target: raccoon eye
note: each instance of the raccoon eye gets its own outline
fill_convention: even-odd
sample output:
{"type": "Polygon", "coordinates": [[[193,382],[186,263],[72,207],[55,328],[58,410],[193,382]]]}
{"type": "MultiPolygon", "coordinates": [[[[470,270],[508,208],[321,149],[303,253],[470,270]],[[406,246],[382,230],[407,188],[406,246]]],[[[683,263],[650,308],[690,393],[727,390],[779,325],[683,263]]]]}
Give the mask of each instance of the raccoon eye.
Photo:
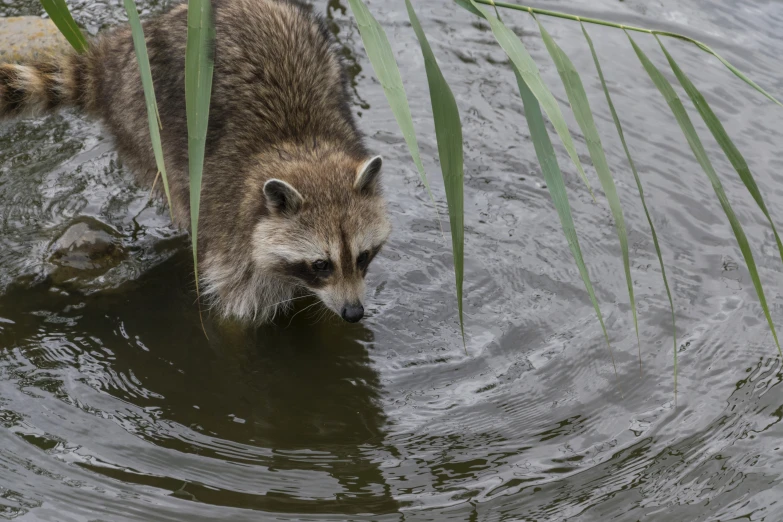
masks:
{"type": "Polygon", "coordinates": [[[367,262],[369,257],[369,253],[368,251],[364,251],[358,256],[357,263],[358,266],[363,267],[367,262]]]}
{"type": "Polygon", "coordinates": [[[316,260],[312,265],[313,269],[317,271],[325,271],[329,269],[329,262],[325,260],[316,260]]]}

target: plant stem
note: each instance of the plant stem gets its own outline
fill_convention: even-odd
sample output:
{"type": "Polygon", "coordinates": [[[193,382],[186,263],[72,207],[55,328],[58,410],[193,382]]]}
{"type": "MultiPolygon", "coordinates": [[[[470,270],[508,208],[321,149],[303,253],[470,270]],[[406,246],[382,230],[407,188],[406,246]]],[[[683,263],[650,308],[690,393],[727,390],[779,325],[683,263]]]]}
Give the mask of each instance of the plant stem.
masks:
{"type": "Polygon", "coordinates": [[[531,14],[538,14],[605,26],[655,35],[667,36],[684,40],[691,42],[701,47],[707,46],[698,41],[681,34],[665,31],[654,30],[622,24],[615,23],[604,20],[579,16],[561,12],[548,10],[500,1],[488,0],[474,0],[478,3],[491,6],[527,12],[531,14]]]}
{"type": "MultiPolygon", "coordinates": [[[[665,36],[682,40],[692,44],[715,57],[734,74],[767,98],[783,108],[783,104],[740,71],[711,48],[702,42],[684,35],[667,31],[654,30],[610,22],[609,21],[554,11],[494,0],[472,0],[478,3],[495,7],[527,12],[533,15],[537,14],[599,25],[658,36],[665,36]]],[[[470,7],[469,2],[465,0],[454,0],[458,4],[475,13],[475,9],[470,7]]]]}

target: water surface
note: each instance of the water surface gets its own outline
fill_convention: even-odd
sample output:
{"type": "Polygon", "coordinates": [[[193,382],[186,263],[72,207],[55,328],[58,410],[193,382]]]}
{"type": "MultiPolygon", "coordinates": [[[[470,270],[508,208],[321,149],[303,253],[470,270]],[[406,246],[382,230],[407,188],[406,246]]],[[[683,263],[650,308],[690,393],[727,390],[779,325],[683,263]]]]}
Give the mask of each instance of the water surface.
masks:
{"type": "MultiPolygon", "coordinates": [[[[560,147],[558,151],[585,256],[610,333],[617,375],[540,175],[512,73],[486,25],[448,2],[420,2],[417,11],[461,111],[465,137],[465,287],[466,351],[457,326],[451,255],[384,96],[374,76],[345,2],[318,0],[313,7],[328,17],[355,75],[356,111],[372,149],[382,153],[394,235],[369,272],[368,318],[351,326],[311,308],[250,333],[220,328],[207,317],[204,336],[195,302],[187,238],[170,227],[166,211],[147,203],[147,189],[134,186],[102,128],[70,112],[0,125],[0,517],[29,521],[304,520],[782,520],[781,364],[738,249],[710,185],[621,31],[590,27],[646,189],[675,297],[680,371],[678,401],[674,401],[671,317],[649,231],[581,32],[574,23],[541,18],[581,71],[625,206],[639,314],[642,372],[615,233],[605,199],[594,204],[560,147]],[[48,259],[52,242],[73,222],[102,222],[127,254],[115,268],[71,281],[59,276],[48,259]]],[[[774,94],[783,92],[779,64],[783,5],[773,1],[550,1],[540,6],[687,33],[713,46],[774,94]]],[[[778,224],[783,216],[775,204],[783,195],[779,174],[780,111],[707,56],[678,41],[668,47],[712,103],[747,158],[778,224]]],[[[402,2],[367,2],[388,33],[404,77],[424,159],[442,216],[446,213],[423,62],[402,2]]],[[[704,127],[697,124],[753,245],[774,319],[783,319],[780,263],[771,231],[704,127]]],[[[508,12],[504,18],[524,40],[562,104],[567,101],[534,25],[525,14],[508,12]]],[[[88,0],[73,4],[76,19],[92,33],[124,20],[120,1],[88,0]]],[[[37,2],[9,0],[0,15],[39,14],[37,2]]],[[[664,67],[654,41],[640,34],[637,40],[664,67]]],[[[141,3],[144,15],[154,15],[164,4],[141,3]]],[[[588,164],[583,138],[576,144],[588,164]]]]}

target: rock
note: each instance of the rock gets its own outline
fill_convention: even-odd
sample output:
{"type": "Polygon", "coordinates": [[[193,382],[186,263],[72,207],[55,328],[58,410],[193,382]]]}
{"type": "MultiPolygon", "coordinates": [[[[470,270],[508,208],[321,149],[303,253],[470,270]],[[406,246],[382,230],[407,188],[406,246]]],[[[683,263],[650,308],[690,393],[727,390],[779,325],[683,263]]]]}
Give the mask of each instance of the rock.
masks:
{"type": "Polygon", "coordinates": [[[52,281],[56,284],[83,278],[92,278],[107,271],[116,266],[126,257],[126,253],[115,236],[105,229],[100,222],[82,221],[72,225],[52,244],[50,260],[57,268],[51,273],[52,281]]]}
{"type": "Polygon", "coordinates": [[[69,49],[70,45],[50,19],[44,19],[34,16],[24,16],[20,17],[0,18],[0,62],[8,62],[23,61],[37,58],[43,55],[47,55],[61,53],[69,49]]]}

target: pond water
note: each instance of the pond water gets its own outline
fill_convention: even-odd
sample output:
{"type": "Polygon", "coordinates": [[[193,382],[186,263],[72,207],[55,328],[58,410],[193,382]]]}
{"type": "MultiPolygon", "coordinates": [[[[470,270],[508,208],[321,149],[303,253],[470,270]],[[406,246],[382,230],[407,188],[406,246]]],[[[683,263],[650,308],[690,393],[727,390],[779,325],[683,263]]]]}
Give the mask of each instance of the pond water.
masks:
{"type": "MultiPolygon", "coordinates": [[[[0,125],[0,518],[41,521],[292,520],[781,520],[783,408],[780,360],[725,216],[662,99],[649,81],[621,31],[589,26],[649,197],[675,298],[679,359],[679,395],[674,403],[671,317],[648,227],[579,27],[570,22],[541,18],[582,73],[626,211],[639,315],[642,372],[615,233],[604,197],[593,203],[562,149],[558,150],[585,256],[610,333],[618,377],[540,175],[513,76],[488,27],[449,2],[418,2],[417,11],[460,108],[465,134],[465,349],[459,333],[451,256],[379,84],[374,77],[345,0],[318,0],[313,6],[328,17],[355,75],[356,110],[371,147],[386,157],[385,179],[395,233],[369,273],[368,318],[354,326],[307,309],[254,332],[221,330],[207,317],[203,334],[194,298],[188,239],[170,227],[166,211],[147,204],[147,189],[134,186],[101,127],[70,112],[0,125]],[[49,260],[53,242],[74,222],[100,222],[122,253],[108,271],[61,274],[49,260]]],[[[538,1],[542,7],[686,33],[711,45],[774,94],[783,94],[781,71],[783,4],[775,1],[662,0],[538,1]]],[[[712,103],[751,165],[777,223],[782,224],[779,145],[782,112],[705,55],[678,41],[668,47],[712,103]]],[[[423,61],[402,2],[369,1],[368,5],[389,34],[406,83],[424,160],[443,217],[446,212],[423,61]]],[[[697,125],[754,247],[774,319],[783,325],[781,264],[770,229],[702,124],[697,125]]],[[[504,19],[521,35],[562,104],[567,103],[558,76],[528,15],[507,12],[504,19]]],[[[81,0],[72,3],[76,19],[92,33],[124,19],[120,0],[81,0]]],[[[5,0],[0,15],[40,14],[34,0],[5,0]]],[[[663,67],[655,42],[641,34],[637,39],[663,67]]],[[[147,16],[165,7],[154,2],[140,5],[147,16]]],[[[576,144],[588,164],[583,139],[576,144]]]]}

